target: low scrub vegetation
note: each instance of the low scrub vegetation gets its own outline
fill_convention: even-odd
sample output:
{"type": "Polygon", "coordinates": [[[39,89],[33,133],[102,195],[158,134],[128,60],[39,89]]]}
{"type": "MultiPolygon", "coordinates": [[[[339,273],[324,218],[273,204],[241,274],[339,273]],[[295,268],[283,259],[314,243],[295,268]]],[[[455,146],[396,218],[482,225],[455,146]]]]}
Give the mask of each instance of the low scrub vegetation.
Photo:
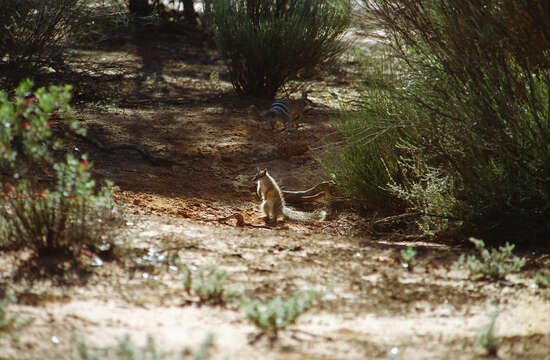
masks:
{"type": "Polygon", "coordinates": [[[550,286],[550,269],[540,269],[535,275],[535,276],[534,280],[536,285],[541,288],[549,288],[550,286]]]}
{"type": "Polygon", "coordinates": [[[315,292],[296,292],[290,299],[286,300],[277,297],[266,303],[253,299],[248,299],[244,301],[243,306],[247,317],[261,332],[273,338],[277,338],[280,331],[295,323],[297,319],[315,303],[317,296],[315,292]]]}
{"type": "Polygon", "coordinates": [[[229,69],[232,84],[238,93],[260,97],[273,98],[280,87],[298,74],[301,70],[310,69],[322,62],[332,60],[345,49],[340,37],[348,26],[351,18],[351,6],[349,1],[303,0],[290,1],[284,0],[270,0],[266,1],[250,0],[206,0],[205,5],[205,16],[214,33],[215,42],[229,69]]]}
{"type": "Polygon", "coordinates": [[[416,264],[416,258],[417,252],[412,246],[408,246],[407,249],[401,250],[400,253],[403,266],[409,270],[411,272],[416,264]]]}
{"type": "Polygon", "coordinates": [[[176,354],[159,349],[153,338],[149,337],[146,344],[142,347],[137,347],[128,335],[119,340],[117,345],[111,347],[101,348],[95,348],[81,341],[77,345],[78,359],[83,360],[177,360],[205,360],[209,358],[211,350],[214,346],[214,337],[210,334],[206,338],[196,349],[186,348],[178,354],[176,354]]]}
{"type": "Polygon", "coordinates": [[[515,272],[519,272],[525,264],[526,260],[513,255],[512,252],[515,246],[512,244],[507,244],[498,249],[491,249],[491,251],[485,248],[485,244],[482,240],[471,238],[469,239],[475,246],[478,251],[481,259],[474,255],[466,256],[464,253],[455,264],[456,267],[465,268],[469,271],[471,276],[476,279],[482,279],[497,280],[504,279],[510,273],[515,272]]]}
{"type": "Polygon", "coordinates": [[[499,348],[501,344],[500,339],[496,336],[495,332],[495,328],[496,320],[498,316],[498,312],[495,312],[491,317],[491,319],[488,324],[481,329],[478,336],[477,342],[483,349],[486,355],[489,356],[496,357],[499,348]]]}
{"type": "Polygon", "coordinates": [[[227,284],[228,273],[213,266],[212,266],[193,272],[187,265],[181,265],[180,267],[183,272],[183,279],[184,289],[189,295],[198,297],[200,304],[222,305],[235,298],[240,295],[236,291],[227,284]]]}
{"type": "MultiPolygon", "coordinates": [[[[481,237],[493,243],[532,241],[545,243],[550,235],[550,153],[549,149],[550,129],[548,125],[550,96],[550,44],[546,25],[550,19],[550,9],[538,2],[528,1],[512,1],[498,5],[491,1],[426,1],[416,0],[399,3],[389,0],[364,1],[366,17],[383,28],[390,40],[387,57],[372,60],[372,70],[366,69],[363,83],[365,88],[359,119],[361,123],[353,132],[342,132],[347,141],[341,157],[353,158],[340,169],[341,184],[345,187],[361,187],[368,196],[364,196],[367,206],[388,192],[392,198],[403,200],[409,208],[433,215],[423,218],[419,224],[424,233],[435,234],[448,230],[450,219],[457,219],[462,235],[481,237]],[[382,175],[381,167],[386,166],[389,176],[382,175]],[[382,150],[386,143],[391,150],[382,150]]],[[[350,123],[359,123],[355,114],[350,123]]]]}
{"type": "Polygon", "coordinates": [[[17,339],[19,332],[25,327],[30,324],[34,320],[31,318],[23,318],[19,315],[9,310],[10,305],[15,301],[14,297],[10,294],[6,294],[5,298],[0,299],[0,338],[7,336],[17,339]]]}
{"type": "Polygon", "coordinates": [[[16,70],[15,75],[39,66],[49,66],[59,63],[67,38],[81,11],[85,5],[85,0],[3,0],[0,16],[0,57],[10,70],[16,70]]]}
{"type": "MultiPolygon", "coordinates": [[[[56,253],[69,253],[76,254],[83,246],[98,244],[104,241],[118,220],[115,205],[111,198],[110,185],[100,189],[90,175],[91,164],[85,156],[77,158],[70,153],[64,154],[64,159],[60,159],[61,144],[54,137],[52,128],[58,120],[52,120],[52,112],[69,115],[70,86],[60,87],[53,86],[48,89],[40,88],[31,96],[32,85],[31,81],[25,81],[17,88],[15,101],[10,101],[6,93],[0,92],[0,162],[4,171],[0,199],[0,245],[10,248],[29,248],[39,256],[56,253]]],[[[79,131],[76,122],[68,120],[74,131],[79,131]]]]}

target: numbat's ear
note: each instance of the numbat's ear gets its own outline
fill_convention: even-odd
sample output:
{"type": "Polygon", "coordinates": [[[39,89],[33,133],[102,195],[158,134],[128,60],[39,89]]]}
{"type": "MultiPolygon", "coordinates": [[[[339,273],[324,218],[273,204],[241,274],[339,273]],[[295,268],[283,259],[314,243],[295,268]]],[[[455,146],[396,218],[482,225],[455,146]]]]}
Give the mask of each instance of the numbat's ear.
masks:
{"type": "Polygon", "coordinates": [[[257,167],[257,172],[255,176],[253,177],[253,181],[255,181],[265,176],[267,172],[267,170],[265,167],[263,170],[259,170],[257,167]]]}

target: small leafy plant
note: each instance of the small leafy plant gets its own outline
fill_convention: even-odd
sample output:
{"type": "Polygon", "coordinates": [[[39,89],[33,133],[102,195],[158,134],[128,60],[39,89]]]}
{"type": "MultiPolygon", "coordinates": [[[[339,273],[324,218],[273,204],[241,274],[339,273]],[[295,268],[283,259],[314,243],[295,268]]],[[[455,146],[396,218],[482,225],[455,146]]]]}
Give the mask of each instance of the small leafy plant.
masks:
{"type": "Polygon", "coordinates": [[[79,359],[86,360],[168,360],[172,359],[189,360],[204,360],[209,358],[211,350],[214,345],[214,337],[210,333],[197,349],[193,349],[186,347],[179,357],[172,353],[160,350],[152,337],[149,337],[145,346],[141,348],[137,348],[129,336],[126,336],[120,340],[116,346],[99,349],[93,349],[84,342],[78,342],[77,349],[79,359]]]}
{"type": "Polygon", "coordinates": [[[543,269],[536,273],[534,280],[536,285],[541,288],[546,288],[550,287],[550,269],[543,269]]]}
{"type": "Polygon", "coordinates": [[[410,271],[412,271],[413,267],[416,265],[416,261],[415,257],[417,253],[412,246],[408,246],[406,250],[401,250],[400,253],[403,264],[404,268],[405,267],[410,271]]]}
{"type": "Polygon", "coordinates": [[[31,318],[23,319],[16,315],[12,315],[8,310],[9,305],[14,301],[13,296],[9,296],[5,298],[0,300],[0,338],[7,335],[11,336],[12,338],[16,338],[19,331],[31,323],[34,320],[31,318]]]}
{"type": "MultiPolygon", "coordinates": [[[[55,253],[69,253],[76,254],[83,246],[97,244],[112,230],[117,219],[116,207],[111,197],[112,183],[108,182],[106,187],[100,189],[91,177],[90,170],[92,165],[85,156],[78,158],[70,153],[66,153],[64,159],[60,158],[61,143],[54,138],[52,127],[60,120],[52,120],[53,112],[70,114],[70,86],[60,87],[52,86],[47,90],[42,88],[31,94],[33,83],[28,80],[17,87],[15,101],[10,101],[6,93],[0,91],[0,165],[4,171],[0,181],[0,246],[16,248],[29,248],[39,256],[55,253]],[[49,180],[44,184],[44,177],[49,180]]],[[[75,120],[67,120],[71,129],[81,134],[85,133],[75,120]]]]}
{"type": "Polygon", "coordinates": [[[498,314],[496,311],[491,317],[490,323],[483,327],[479,333],[477,341],[480,346],[482,346],[488,356],[496,356],[499,347],[501,343],[495,333],[495,325],[498,314]]]}
{"type": "Polygon", "coordinates": [[[262,333],[268,335],[272,338],[277,338],[280,331],[295,323],[299,316],[305,312],[315,303],[317,295],[314,291],[307,292],[296,292],[289,300],[284,300],[279,297],[275,298],[269,302],[265,303],[255,299],[248,299],[244,301],[243,307],[247,317],[255,326],[259,328],[262,333]]]}
{"type": "Polygon", "coordinates": [[[525,264],[526,259],[511,255],[515,245],[506,243],[506,245],[499,248],[499,250],[493,249],[490,251],[486,249],[483,240],[472,238],[468,239],[474,244],[481,256],[481,259],[473,255],[467,256],[464,253],[455,264],[456,267],[462,268],[466,268],[475,279],[488,279],[497,280],[504,279],[506,275],[512,272],[519,272],[525,264]]]}
{"type": "Polygon", "coordinates": [[[227,285],[227,281],[228,273],[219,269],[215,266],[210,266],[193,273],[187,265],[180,266],[183,272],[183,279],[184,289],[189,295],[198,297],[200,302],[201,303],[213,305],[222,305],[239,295],[236,291],[227,285]]]}

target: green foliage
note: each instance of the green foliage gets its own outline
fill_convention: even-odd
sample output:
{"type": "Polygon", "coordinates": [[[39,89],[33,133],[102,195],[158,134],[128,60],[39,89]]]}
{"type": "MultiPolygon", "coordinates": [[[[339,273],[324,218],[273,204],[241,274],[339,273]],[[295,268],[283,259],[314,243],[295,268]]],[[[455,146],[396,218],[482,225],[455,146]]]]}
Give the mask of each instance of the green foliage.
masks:
{"type": "MultiPolygon", "coordinates": [[[[46,90],[42,88],[36,91],[33,98],[25,100],[25,96],[30,94],[32,83],[27,81],[21,84],[16,91],[15,103],[10,102],[6,94],[0,91],[0,164],[6,176],[3,180],[0,199],[0,245],[15,248],[28,247],[40,255],[57,252],[77,252],[83,245],[98,244],[111,229],[116,220],[114,203],[111,199],[110,186],[98,190],[90,174],[91,165],[85,156],[78,160],[71,154],[66,154],[64,161],[58,161],[53,150],[60,150],[61,144],[53,138],[51,114],[55,111],[70,113],[70,86],[60,87],[53,86],[46,90]],[[42,174],[47,174],[54,179],[54,185],[48,188],[40,182],[42,174]]],[[[78,129],[77,122],[71,120],[70,125],[73,129],[78,129]]]]}
{"type": "MultiPolygon", "coordinates": [[[[443,231],[448,229],[449,221],[445,216],[451,215],[456,207],[457,201],[453,193],[455,187],[454,182],[454,178],[445,173],[440,169],[431,167],[417,159],[404,158],[398,161],[404,175],[397,181],[392,178],[386,188],[390,193],[406,202],[411,210],[422,212],[424,214],[417,223],[419,228],[423,235],[432,236],[443,231]],[[437,216],[441,214],[446,214],[441,216],[437,216]]],[[[414,147],[410,144],[402,146],[408,149],[414,147]]]]}
{"type": "Polygon", "coordinates": [[[30,324],[33,320],[32,318],[24,319],[21,318],[17,315],[12,315],[8,310],[8,308],[12,302],[13,304],[14,298],[11,296],[5,297],[7,298],[0,299],[0,338],[7,335],[11,336],[13,338],[17,338],[18,333],[25,327],[30,324]]]}
{"type": "Polygon", "coordinates": [[[462,231],[492,241],[546,241],[550,233],[550,128],[548,124],[550,97],[550,47],[546,33],[550,10],[539,2],[514,0],[498,6],[493,1],[434,1],[412,0],[399,5],[391,0],[365,1],[368,19],[379,24],[388,35],[397,69],[392,76],[372,72],[364,83],[384,89],[382,97],[364,95],[367,109],[375,108],[374,114],[388,113],[378,118],[372,115],[365,118],[365,124],[372,127],[373,119],[384,121],[387,129],[400,125],[406,126],[401,134],[402,156],[417,168],[411,180],[420,184],[416,187],[405,184],[404,193],[418,194],[418,189],[425,191],[423,204],[418,204],[419,196],[411,196],[411,207],[440,209],[442,215],[464,218],[462,231]],[[436,173],[435,190],[447,178],[452,186],[443,188],[440,195],[434,196],[426,179],[436,173]],[[529,29],[529,41],[532,51],[525,45],[524,27],[529,29]],[[441,208],[440,199],[448,203],[441,208]]]}
{"type": "Polygon", "coordinates": [[[482,328],[479,333],[477,341],[480,346],[482,346],[488,356],[496,356],[498,349],[500,346],[501,342],[498,338],[495,333],[495,327],[496,319],[498,315],[498,312],[495,312],[491,317],[489,324],[482,328]]]}
{"type": "Polygon", "coordinates": [[[536,285],[541,288],[546,288],[550,287],[550,269],[542,269],[536,273],[534,280],[536,285]]]}
{"type": "Polygon", "coordinates": [[[213,266],[201,269],[194,273],[190,270],[188,266],[184,265],[179,267],[183,272],[183,278],[184,290],[190,295],[198,297],[201,303],[216,305],[222,305],[234,298],[238,296],[238,293],[227,284],[228,273],[213,266]]]}
{"type": "Polygon", "coordinates": [[[335,127],[345,140],[327,144],[322,155],[317,158],[327,172],[335,175],[336,182],[347,195],[359,201],[365,208],[388,213],[404,209],[404,201],[386,189],[390,182],[400,183],[404,182],[404,174],[400,167],[399,160],[403,154],[402,149],[398,147],[401,138],[406,135],[407,122],[403,120],[409,116],[410,107],[400,105],[390,90],[400,86],[400,81],[397,75],[399,71],[395,68],[392,60],[384,56],[378,57],[364,57],[359,52],[356,56],[362,65],[362,92],[359,100],[355,101],[353,107],[345,106],[341,115],[337,116],[334,121],[335,127]]]}
{"type": "Polygon", "coordinates": [[[108,37],[119,35],[125,32],[134,30],[133,23],[133,15],[129,12],[127,0],[110,0],[112,1],[95,2],[92,6],[88,6],[82,9],[79,13],[78,21],[71,26],[70,39],[82,42],[87,42],[96,43],[101,41],[108,37]]]}
{"type": "Polygon", "coordinates": [[[0,14],[0,59],[4,59],[10,66],[18,68],[33,66],[50,65],[58,61],[57,57],[61,55],[67,36],[86,1],[77,0],[2,0],[0,3],[2,10],[0,14]]]}
{"type": "Polygon", "coordinates": [[[483,241],[475,238],[468,239],[474,244],[480,255],[481,259],[473,255],[467,256],[463,254],[454,265],[459,268],[466,268],[475,279],[488,279],[497,280],[504,279],[506,275],[512,272],[519,272],[525,264],[526,260],[512,255],[515,245],[508,243],[504,246],[499,247],[499,250],[495,249],[487,250],[483,241]]]}
{"type": "Polygon", "coordinates": [[[129,336],[122,338],[116,346],[102,349],[91,349],[85,342],[78,342],[77,348],[78,356],[77,358],[83,360],[167,360],[171,359],[190,360],[204,360],[209,358],[211,349],[214,347],[214,337],[210,333],[197,349],[185,348],[179,356],[159,349],[152,337],[148,337],[146,345],[142,348],[137,348],[129,336]]]}
{"type": "Polygon", "coordinates": [[[408,266],[406,266],[409,271],[413,271],[412,270],[416,264],[416,260],[415,258],[417,254],[416,250],[411,246],[408,246],[406,250],[401,250],[400,252],[401,258],[403,262],[404,266],[405,264],[408,266]]]}
{"type": "Polygon", "coordinates": [[[205,0],[205,17],[213,30],[216,44],[224,58],[229,69],[232,84],[238,93],[260,97],[273,98],[279,88],[298,74],[301,70],[310,69],[324,61],[332,60],[343,51],[344,46],[340,38],[349,25],[351,17],[351,6],[348,0],[299,0],[293,1],[281,0],[205,0]]]}
{"type": "Polygon", "coordinates": [[[361,112],[357,114],[348,113],[333,122],[338,130],[346,139],[345,143],[328,145],[324,152],[317,159],[328,174],[334,174],[334,179],[337,185],[349,196],[359,201],[366,208],[373,210],[379,210],[387,212],[401,208],[403,203],[400,199],[384,189],[392,179],[401,179],[402,175],[398,167],[399,152],[396,148],[396,142],[399,134],[394,130],[384,135],[385,130],[380,128],[375,124],[364,124],[369,114],[361,112]]]}
{"type": "Polygon", "coordinates": [[[244,301],[243,305],[247,318],[264,333],[276,338],[280,330],[282,330],[295,323],[299,316],[305,312],[315,303],[317,295],[314,291],[307,292],[296,292],[293,297],[287,300],[282,300],[279,296],[267,303],[263,303],[258,300],[252,300],[248,299],[244,301]]]}

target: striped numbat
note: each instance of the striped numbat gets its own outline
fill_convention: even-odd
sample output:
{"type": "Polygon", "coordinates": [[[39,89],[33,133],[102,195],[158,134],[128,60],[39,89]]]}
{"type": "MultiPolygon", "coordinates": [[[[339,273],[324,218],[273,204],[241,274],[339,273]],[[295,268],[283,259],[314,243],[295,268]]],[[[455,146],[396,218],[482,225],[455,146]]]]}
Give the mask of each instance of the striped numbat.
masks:
{"type": "Polygon", "coordinates": [[[302,119],[304,112],[312,107],[313,102],[307,98],[307,93],[303,92],[301,98],[295,99],[284,98],[274,102],[269,109],[261,113],[259,113],[256,107],[252,105],[251,109],[259,120],[264,121],[272,130],[281,131],[290,128],[298,128],[298,121],[302,119]]]}

